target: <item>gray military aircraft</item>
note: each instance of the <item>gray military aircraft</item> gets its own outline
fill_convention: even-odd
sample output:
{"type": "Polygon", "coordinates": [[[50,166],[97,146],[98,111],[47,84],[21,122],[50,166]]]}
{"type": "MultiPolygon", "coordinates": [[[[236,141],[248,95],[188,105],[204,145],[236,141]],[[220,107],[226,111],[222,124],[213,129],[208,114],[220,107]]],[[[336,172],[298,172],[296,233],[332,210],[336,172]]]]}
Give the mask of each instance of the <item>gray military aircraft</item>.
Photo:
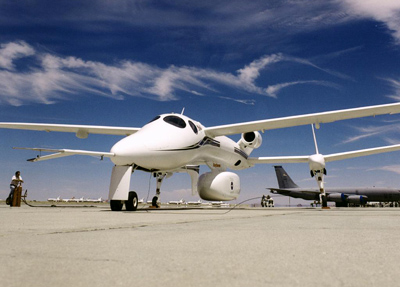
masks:
{"type": "MultiPolygon", "coordinates": [[[[346,187],[342,188],[325,188],[327,201],[334,201],[337,207],[347,207],[351,203],[365,205],[368,201],[389,202],[400,201],[400,190],[395,188],[373,187],[346,187]]],[[[318,188],[301,188],[294,182],[283,168],[282,166],[274,166],[277,178],[279,188],[267,188],[273,193],[300,199],[320,201],[320,192],[318,188]]]]}

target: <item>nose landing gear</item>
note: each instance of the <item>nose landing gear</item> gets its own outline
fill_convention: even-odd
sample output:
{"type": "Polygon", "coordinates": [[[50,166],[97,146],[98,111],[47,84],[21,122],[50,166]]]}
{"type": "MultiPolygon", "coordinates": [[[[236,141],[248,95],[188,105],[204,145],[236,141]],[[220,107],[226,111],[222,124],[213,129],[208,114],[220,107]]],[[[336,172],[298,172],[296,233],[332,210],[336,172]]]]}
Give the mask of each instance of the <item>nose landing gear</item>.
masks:
{"type": "Polygon", "coordinates": [[[167,175],[167,173],[154,173],[154,175],[157,179],[157,183],[156,194],[153,198],[152,201],[152,208],[160,208],[160,204],[159,199],[161,186],[162,182],[167,175]]]}

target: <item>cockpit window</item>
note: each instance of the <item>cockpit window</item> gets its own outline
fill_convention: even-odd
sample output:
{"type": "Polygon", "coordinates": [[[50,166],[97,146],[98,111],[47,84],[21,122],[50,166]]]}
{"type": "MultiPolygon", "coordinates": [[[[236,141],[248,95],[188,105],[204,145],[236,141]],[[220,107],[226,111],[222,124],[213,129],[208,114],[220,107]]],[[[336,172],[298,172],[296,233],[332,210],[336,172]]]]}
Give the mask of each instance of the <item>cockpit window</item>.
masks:
{"type": "Polygon", "coordinates": [[[182,129],[186,127],[186,125],[185,121],[181,118],[177,116],[166,116],[164,119],[164,121],[172,125],[182,129]]]}
{"type": "Polygon", "coordinates": [[[196,126],[193,122],[189,120],[189,124],[195,134],[198,134],[198,130],[196,126]]]}
{"type": "Polygon", "coordinates": [[[160,117],[161,116],[156,116],[156,117],[152,119],[152,120],[147,123],[149,123],[153,122],[159,119],[160,117]]]}

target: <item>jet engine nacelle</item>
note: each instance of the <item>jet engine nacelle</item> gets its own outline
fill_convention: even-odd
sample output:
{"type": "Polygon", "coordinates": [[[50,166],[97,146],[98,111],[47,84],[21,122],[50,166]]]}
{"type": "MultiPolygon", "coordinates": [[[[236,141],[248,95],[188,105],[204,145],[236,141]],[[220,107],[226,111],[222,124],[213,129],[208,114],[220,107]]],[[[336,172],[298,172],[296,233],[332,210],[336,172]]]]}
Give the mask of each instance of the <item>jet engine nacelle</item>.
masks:
{"type": "Polygon", "coordinates": [[[347,201],[347,202],[351,203],[362,204],[366,204],[368,200],[368,197],[367,196],[359,195],[350,195],[352,196],[348,196],[347,201]]]}
{"type": "Polygon", "coordinates": [[[241,138],[238,143],[241,149],[247,153],[248,154],[254,149],[258,148],[261,146],[262,142],[262,138],[261,134],[257,131],[252,132],[242,133],[241,138]]]}
{"type": "Polygon", "coordinates": [[[203,174],[199,177],[198,186],[198,191],[199,195],[203,200],[218,201],[227,201],[237,199],[240,193],[240,180],[239,176],[234,173],[230,172],[220,172],[214,171],[203,174]]]}
{"type": "Polygon", "coordinates": [[[327,194],[327,199],[328,201],[339,202],[346,202],[348,197],[348,196],[342,193],[333,193],[328,195],[327,194]]]}

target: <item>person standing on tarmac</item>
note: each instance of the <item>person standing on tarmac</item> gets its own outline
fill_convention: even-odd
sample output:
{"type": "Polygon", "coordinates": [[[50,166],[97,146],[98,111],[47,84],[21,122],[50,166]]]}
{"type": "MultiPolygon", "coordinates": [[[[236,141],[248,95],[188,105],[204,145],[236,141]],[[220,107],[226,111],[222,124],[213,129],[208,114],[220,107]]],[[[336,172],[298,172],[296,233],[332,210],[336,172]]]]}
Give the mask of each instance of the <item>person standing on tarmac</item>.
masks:
{"type": "Polygon", "coordinates": [[[20,171],[16,171],[14,177],[13,175],[12,180],[10,184],[10,193],[8,198],[8,202],[10,206],[12,205],[14,194],[14,190],[15,192],[16,187],[22,183],[23,183],[22,177],[20,175],[20,171]]]}

